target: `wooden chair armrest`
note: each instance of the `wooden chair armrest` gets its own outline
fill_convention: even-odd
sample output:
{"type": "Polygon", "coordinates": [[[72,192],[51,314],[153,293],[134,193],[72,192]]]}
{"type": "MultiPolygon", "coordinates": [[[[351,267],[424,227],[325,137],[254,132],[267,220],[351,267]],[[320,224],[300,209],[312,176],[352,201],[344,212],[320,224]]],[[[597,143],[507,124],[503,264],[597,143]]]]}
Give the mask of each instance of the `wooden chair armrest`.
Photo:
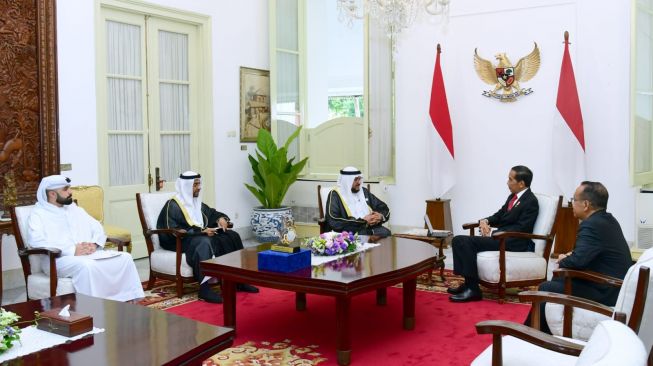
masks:
{"type": "Polygon", "coordinates": [[[479,222],[472,222],[470,223],[466,223],[462,225],[462,228],[466,230],[469,229],[473,229],[479,226],[479,222]]]}
{"type": "Polygon", "coordinates": [[[613,315],[614,309],[600,303],[580,297],[544,291],[523,291],[518,294],[520,302],[532,302],[532,308],[536,308],[539,312],[539,304],[543,302],[554,303],[563,305],[567,305],[591,311],[611,317],[613,315]]]}
{"type": "Polygon", "coordinates": [[[501,335],[508,335],[520,339],[549,350],[573,356],[579,356],[584,346],[567,341],[542,332],[524,325],[507,321],[499,320],[489,320],[480,322],[476,324],[477,334],[493,334],[493,352],[496,348],[500,352],[502,347],[500,343],[497,346],[496,341],[501,343],[501,335]]]}
{"type": "Polygon", "coordinates": [[[553,271],[553,278],[561,278],[565,279],[567,278],[588,280],[599,284],[603,284],[612,286],[617,287],[621,287],[623,283],[623,280],[596,272],[592,271],[584,271],[564,268],[560,268],[553,271]]]}
{"type": "Polygon", "coordinates": [[[544,235],[540,235],[529,233],[518,232],[506,231],[504,232],[500,231],[496,231],[492,233],[492,237],[497,239],[508,238],[534,239],[548,240],[551,237],[544,235]]]}
{"type": "Polygon", "coordinates": [[[30,255],[47,255],[50,257],[58,258],[61,254],[61,250],[57,248],[39,247],[41,248],[26,248],[18,250],[19,257],[27,257],[30,255]]]}
{"type": "Polygon", "coordinates": [[[105,241],[112,243],[116,245],[118,249],[118,251],[123,251],[124,246],[125,247],[128,247],[129,243],[121,240],[117,238],[107,237],[107,240],[105,241]]]}
{"type": "Polygon", "coordinates": [[[144,232],[145,235],[162,234],[168,234],[172,235],[176,237],[182,237],[186,235],[186,233],[181,231],[177,229],[149,229],[144,232]]]}

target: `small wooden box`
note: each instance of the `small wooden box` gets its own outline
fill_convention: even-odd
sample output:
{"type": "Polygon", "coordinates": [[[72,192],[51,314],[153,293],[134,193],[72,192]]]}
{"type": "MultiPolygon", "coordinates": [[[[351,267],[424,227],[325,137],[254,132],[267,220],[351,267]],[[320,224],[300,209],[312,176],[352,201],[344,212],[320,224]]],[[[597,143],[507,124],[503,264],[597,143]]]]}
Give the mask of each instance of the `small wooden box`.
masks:
{"type": "Polygon", "coordinates": [[[40,314],[41,318],[38,322],[37,328],[46,331],[68,337],[73,337],[77,335],[85,333],[93,329],[93,319],[88,315],[77,313],[73,311],[69,311],[70,315],[69,317],[63,317],[58,315],[62,308],[55,308],[41,313],[40,314]]]}

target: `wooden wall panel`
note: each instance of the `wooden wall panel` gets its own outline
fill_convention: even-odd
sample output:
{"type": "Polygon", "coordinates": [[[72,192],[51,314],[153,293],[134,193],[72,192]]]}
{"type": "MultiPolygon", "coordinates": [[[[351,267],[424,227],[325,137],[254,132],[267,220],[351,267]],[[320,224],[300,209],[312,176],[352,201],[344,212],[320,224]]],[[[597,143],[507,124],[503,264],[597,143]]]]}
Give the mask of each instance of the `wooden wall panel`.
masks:
{"type": "MultiPolygon", "coordinates": [[[[59,150],[57,104],[55,0],[2,0],[0,4],[0,175],[4,176],[9,170],[14,172],[18,194],[18,205],[35,202],[35,193],[42,176],[59,173],[59,150]]],[[[4,179],[0,179],[0,197],[4,187],[4,179]]]]}

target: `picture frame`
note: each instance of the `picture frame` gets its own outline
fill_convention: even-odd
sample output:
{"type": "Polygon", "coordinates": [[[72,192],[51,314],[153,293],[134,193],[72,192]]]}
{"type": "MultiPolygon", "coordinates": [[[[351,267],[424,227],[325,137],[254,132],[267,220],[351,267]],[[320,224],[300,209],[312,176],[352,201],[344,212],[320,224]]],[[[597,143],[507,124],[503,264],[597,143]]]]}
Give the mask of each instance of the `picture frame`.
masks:
{"type": "Polygon", "coordinates": [[[269,131],[271,126],[270,89],[270,85],[269,70],[264,70],[245,67],[240,67],[240,142],[256,142],[259,129],[263,128],[269,131]]]}

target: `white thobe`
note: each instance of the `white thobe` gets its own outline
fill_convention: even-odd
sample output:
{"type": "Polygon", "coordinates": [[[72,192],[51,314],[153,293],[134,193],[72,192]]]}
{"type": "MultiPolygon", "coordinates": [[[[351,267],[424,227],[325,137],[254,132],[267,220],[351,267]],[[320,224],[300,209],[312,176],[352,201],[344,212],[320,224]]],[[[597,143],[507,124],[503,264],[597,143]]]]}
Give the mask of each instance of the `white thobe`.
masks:
{"type": "MultiPolygon", "coordinates": [[[[76,292],[96,297],[121,301],[126,301],[145,297],[133,259],[129,253],[121,252],[117,256],[105,259],[93,259],[86,256],[75,256],[76,244],[83,242],[92,242],[100,246],[96,249],[102,251],[107,238],[100,223],[75,204],[59,207],[49,204],[37,204],[32,211],[28,220],[27,240],[29,247],[48,247],[61,249],[61,256],[56,259],[57,273],[58,277],[71,277],[76,292]]],[[[47,256],[42,256],[42,266],[45,272],[49,274],[49,260],[47,256]]]]}

